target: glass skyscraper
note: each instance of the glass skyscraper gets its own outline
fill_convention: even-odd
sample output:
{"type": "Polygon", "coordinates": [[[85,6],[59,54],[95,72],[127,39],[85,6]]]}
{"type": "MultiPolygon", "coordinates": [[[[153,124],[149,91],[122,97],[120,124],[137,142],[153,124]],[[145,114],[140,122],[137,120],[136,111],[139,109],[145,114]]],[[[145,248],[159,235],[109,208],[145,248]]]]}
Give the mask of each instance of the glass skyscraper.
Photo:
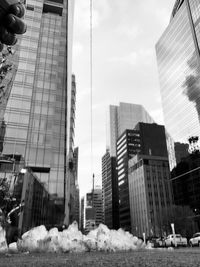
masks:
{"type": "Polygon", "coordinates": [[[200,42],[200,0],[180,0],[175,3],[169,24],[157,43],[156,46],[157,61],[158,67],[163,110],[166,129],[175,142],[187,143],[190,136],[200,136],[200,54],[199,50],[200,42]]]}
{"type": "Polygon", "coordinates": [[[69,148],[71,97],[71,72],[72,38],[74,0],[26,0],[26,11],[25,18],[27,25],[27,32],[21,38],[17,46],[13,60],[18,67],[4,115],[0,119],[5,122],[6,126],[5,134],[3,138],[3,149],[2,153],[5,155],[14,155],[19,154],[24,158],[25,166],[33,171],[48,191],[55,199],[60,204],[66,200],[67,184],[67,156],[69,148]]]}
{"type": "Polygon", "coordinates": [[[109,108],[109,116],[108,131],[107,136],[108,134],[108,143],[107,145],[110,151],[111,156],[116,156],[116,142],[120,135],[127,129],[134,129],[137,123],[139,122],[154,123],[153,119],[144,108],[142,105],[137,104],[133,104],[120,102],[119,106],[110,105],[109,108]]]}

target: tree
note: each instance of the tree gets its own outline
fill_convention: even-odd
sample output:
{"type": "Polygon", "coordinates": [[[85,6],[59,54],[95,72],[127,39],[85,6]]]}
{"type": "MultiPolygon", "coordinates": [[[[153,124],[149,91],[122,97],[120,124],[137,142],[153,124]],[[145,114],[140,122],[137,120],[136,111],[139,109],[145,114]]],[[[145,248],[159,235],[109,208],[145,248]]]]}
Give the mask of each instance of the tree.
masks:
{"type": "Polygon", "coordinates": [[[0,207],[4,212],[4,213],[6,216],[11,209],[12,209],[13,205],[13,199],[11,194],[9,190],[10,186],[9,183],[6,178],[0,178],[0,207]]]}
{"type": "Polygon", "coordinates": [[[195,230],[195,223],[194,221],[195,215],[191,208],[188,206],[183,206],[173,205],[171,208],[169,207],[163,210],[163,231],[167,233],[168,234],[172,232],[171,227],[171,223],[174,223],[175,227],[175,232],[182,235],[187,237],[191,237],[193,234],[195,230]]]}

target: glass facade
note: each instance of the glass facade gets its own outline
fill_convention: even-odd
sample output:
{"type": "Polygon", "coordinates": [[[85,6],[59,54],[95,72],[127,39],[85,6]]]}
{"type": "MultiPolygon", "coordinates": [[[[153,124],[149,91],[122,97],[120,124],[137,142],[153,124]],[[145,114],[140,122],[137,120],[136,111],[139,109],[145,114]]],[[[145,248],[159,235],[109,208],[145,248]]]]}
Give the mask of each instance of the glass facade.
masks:
{"type": "Polygon", "coordinates": [[[200,136],[200,60],[199,55],[200,33],[200,2],[197,0],[186,0],[181,2],[181,6],[174,13],[169,25],[156,45],[156,50],[160,84],[164,116],[166,127],[166,129],[175,142],[187,143],[190,136],[200,136]]]}
{"type": "Polygon", "coordinates": [[[27,32],[22,36],[18,46],[13,60],[18,64],[18,69],[7,105],[4,117],[6,125],[6,129],[3,146],[3,154],[19,154],[23,156],[25,160],[25,166],[30,167],[44,185],[50,194],[52,194],[57,198],[63,199],[64,195],[64,180],[67,179],[66,174],[66,158],[69,148],[70,115],[71,103],[71,57],[72,35],[73,7],[73,1],[65,1],[54,0],[50,1],[42,0],[26,0],[26,9],[25,19],[27,23],[27,32]]]}
{"type": "Polygon", "coordinates": [[[139,122],[154,123],[154,121],[152,118],[144,108],[143,106],[136,104],[132,104],[120,102],[119,106],[115,106],[111,105],[109,108],[109,121],[108,130],[109,128],[108,137],[108,142],[109,142],[108,146],[110,150],[111,156],[116,156],[116,142],[118,137],[127,129],[134,129],[137,123],[139,122]]]}

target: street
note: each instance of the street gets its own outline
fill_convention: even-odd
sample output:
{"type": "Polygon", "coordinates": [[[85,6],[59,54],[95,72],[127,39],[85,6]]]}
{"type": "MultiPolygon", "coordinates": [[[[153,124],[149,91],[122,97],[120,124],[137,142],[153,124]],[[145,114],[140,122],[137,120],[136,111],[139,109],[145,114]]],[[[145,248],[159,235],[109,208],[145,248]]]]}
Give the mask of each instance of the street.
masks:
{"type": "Polygon", "coordinates": [[[118,252],[114,253],[98,252],[74,253],[58,254],[48,253],[20,254],[4,255],[0,255],[0,267],[23,267],[27,266],[32,267],[59,267],[63,266],[68,267],[93,266],[97,267],[102,266],[119,267],[123,266],[124,267],[128,266],[135,267],[168,267],[172,266],[179,267],[200,267],[200,248],[179,248],[173,250],[161,249],[145,250],[141,250],[126,252],[118,252]]]}

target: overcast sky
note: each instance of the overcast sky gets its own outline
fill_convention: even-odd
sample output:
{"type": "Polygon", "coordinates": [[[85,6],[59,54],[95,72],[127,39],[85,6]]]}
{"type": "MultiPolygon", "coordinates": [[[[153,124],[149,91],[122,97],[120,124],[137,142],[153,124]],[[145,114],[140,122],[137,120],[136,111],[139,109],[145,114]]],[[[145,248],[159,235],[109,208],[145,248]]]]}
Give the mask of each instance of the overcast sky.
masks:
{"type": "Polygon", "coordinates": [[[91,121],[90,113],[91,109],[90,70],[90,0],[75,0],[74,26],[73,61],[73,72],[76,76],[77,95],[76,108],[75,146],[79,146],[79,160],[78,179],[82,196],[92,188],[92,171],[95,175],[95,183],[101,184],[101,159],[106,151],[106,122],[109,105],[119,105],[119,102],[134,103],[143,105],[157,123],[163,124],[163,120],[155,51],[155,45],[158,40],[169,23],[171,13],[175,0],[93,0],[93,87],[92,94],[93,103],[92,108],[93,112],[92,143],[93,153],[91,153],[91,121]]]}

